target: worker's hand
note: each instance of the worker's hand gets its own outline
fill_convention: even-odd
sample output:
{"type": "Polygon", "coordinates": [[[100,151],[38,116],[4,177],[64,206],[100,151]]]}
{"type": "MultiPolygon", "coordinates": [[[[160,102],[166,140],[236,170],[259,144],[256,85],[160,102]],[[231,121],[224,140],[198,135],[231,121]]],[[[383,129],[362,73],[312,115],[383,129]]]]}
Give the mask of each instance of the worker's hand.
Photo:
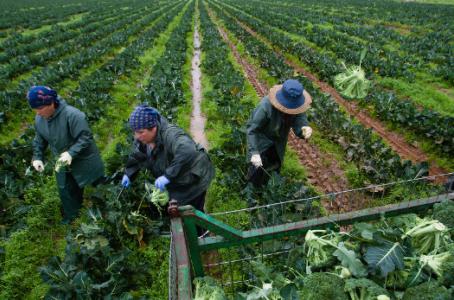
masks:
{"type": "Polygon", "coordinates": [[[57,161],[54,168],[56,172],[61,172],[59,171],[64,170],[65,167],[70,165],[72,161],[72,159],[71,155],[67,152],[63,152],[57,160],[57,161]]]}
{"type": "Polygon", "coordinates": [[[263,166],[262,161],[260,155],[261,154],[254,154],[253,156],[252,154],[251,160],[250,160],[253,166],[255,166],[257,168],[263,166]]]}
{"type": "Polygon", "coordinates": [[[165,187],[168,183],[170,183],[169,179],[163,175],[163,176],[158,177],[155,182],[155,187],[159,189],[160,189],[161,192],[164,191],[165,187]]]}
{"type": "Polygon", "coordinates": [[[61,163],[61,164],[66,166],[71,165],[72,160],[72,156],[67,152],[63,152],[58,159],[57,162],[61,163]]]}
{"type": "Polygon", "coordinates": [[[44,166],[43,161],[39,160],[36,160],[32,161],[32,164],[36,171],[39,172],[43,172],[44,170],[44,166]]]}
{"type": "Polygon", "coordinates": [[[122,179],[121,184],[124,188],[128,188],[130,186],[131,182],[129,177],[125,174],[122,179]]]}
{"type": "Polygon", "coordinates": [[[302,130],[302,134],[305,139],[309,139],[311,137],[312,133],[312,131],[313,131],[311,127],[307,126],[304,126],[300,129],[302,130]]]}

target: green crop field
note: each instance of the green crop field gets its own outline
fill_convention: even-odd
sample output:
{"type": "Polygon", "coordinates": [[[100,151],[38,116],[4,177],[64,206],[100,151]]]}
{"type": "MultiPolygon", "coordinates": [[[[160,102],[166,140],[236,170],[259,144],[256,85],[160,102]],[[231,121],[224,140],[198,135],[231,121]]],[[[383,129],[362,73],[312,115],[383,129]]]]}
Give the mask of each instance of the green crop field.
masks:
{"type": "MultiPolygon", "coordinates": [[[[134,137],[127,120],[136,105],[146,103],[191,135],[204,136],[216,174],[207,192],[205,209],[208,214],[237,210],[241,212],[218,216],[221,221],[242,231],[408,201],[452,192],[454,166],[454,0],[248,0],[41,0],[2,0],[0,10],[0,299],[168,299],[178,282],[169,280],[170,217],[158,211],[147,195],[146,184],[155,182],[151,172],[142,172],[126,190],[120,184],[134,137]],[[62,225],[61,204],[54,172],[55,157],[46,152],[44,173],[37,173],[32,165],[35,114],[27,102],[26,93],[34,84],[52,87],[66,102],[84,112],[105,165],[107,180],[101,185],[86,187],[80,216],[70,225],[62,225]],[[246,124],[254,108],[271,87],[290,78],[299,80],[314,101],[306,114],[314,135],[305,141],[290,134],[282,169],[262,188],[253,187],[245,178],[248,172],[246,124]],[[309,198],[318,200],[254,214],[249,209],[309,198]],[[194,133],[192,126],[196,114],[193,110],[198,93],[205,127],[194,133]],[[346,199],[323,196],[359,188],[364,194],[346,199]],[[353,69],[357,78],[348,77],[353,69]]],[[[348,300],[397,299],[454,299],[453,200],[418,213],[311,231],[297,240],[281,240],[209,253],[204,259],[209,263],[222,256],[236,261],[248,256],[247,268],[216,269],[193,281],[193,299],[344,299],[348,300]],[[286,253],[266,260],[263,252],[282,253],[286,253]]]]}

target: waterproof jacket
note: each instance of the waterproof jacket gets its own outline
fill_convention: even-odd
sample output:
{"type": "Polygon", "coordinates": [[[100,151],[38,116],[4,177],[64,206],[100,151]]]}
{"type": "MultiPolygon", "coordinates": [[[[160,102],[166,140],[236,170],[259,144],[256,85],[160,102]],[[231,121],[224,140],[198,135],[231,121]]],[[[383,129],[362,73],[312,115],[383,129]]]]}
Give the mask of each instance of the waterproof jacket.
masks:
{"type": "Polygon", "coordinates": [[[252,155],[262,153],[272,146],[274,146],[282,163],[290,129],[291,127],[296,136],[303,138],[301,127],[308,125],[306,114],[302,113],[297,115],[292,115],[286,114],[273,107],[269,100],[268,96],[264,96],[253,112],[247,124],[248,162],[252,155]]]}
{"type": "Polygon", "coordinates": [[[160,116],[158,120],[157,131],[157,135],[155,141],[155,147],[152,149],[148,146],[136,140],[134,142],[133,151],[126,164],[125,173],[129,178],[134,178],[138,171],[142,168],[149,169],[155,178],[164,175],[168,178],[170,182],[166,187],[169,193],[169,197],[178,201],[180,205],[187,204],[207,190],[209,185],[215,174],[214,168],[210,160],[208,155],[202,147],[194,142],[182,129],[169,123],[164,117],[160,116]]]}
{"type": "Polygon", "coordinates": [[[66,151],[73,157],[70,167],[64,168],[71,173],[79,186],[83,187],[94,182],[104,175],[104,166],[98,149],[93,139],[92,133],[90,129],[84,113],[76,108],[69,105],[64,101],[60,100],[59,105],[55,112],[49,119],[36,115],[35,120],[35,137],[33,141],[33,160],[43,160],[45,149],[49,146],[52,153],[55,157],[66,151]]]}

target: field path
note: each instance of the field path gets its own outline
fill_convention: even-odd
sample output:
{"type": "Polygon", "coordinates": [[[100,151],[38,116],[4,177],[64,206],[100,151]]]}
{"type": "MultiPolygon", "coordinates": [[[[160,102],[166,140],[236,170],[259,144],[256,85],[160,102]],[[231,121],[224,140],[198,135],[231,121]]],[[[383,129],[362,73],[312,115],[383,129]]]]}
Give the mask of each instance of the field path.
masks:
{"type": "MultiPolygon", "coordinates": [[[[359,108],[356,103],[350,101],[346,101],[334,88],[327,83],[319,80],[316,76],[290,60],[285,59],[285,62],[295,70],[308,78],[324,92],[330,94],[337,103],[345,109],[348,113],[356,118],[361,124],[367,128],[372,128],[401,158],[417,162],[430,161],[429,175],[437,175],[449,173],[447,171],[440,167],[434,162],[429,160],[429,157],[418,147],[407,142],[403,136],[395,132],[387,130],[384,124],[372,117],[365,111],[359,108]]],[[[266,40],[246,25],[238,20],[236,22],[253,36],[270,46],[270,42],[266,40]]],[[[273,47],[273,50],[282,57],[284,57],[282,52],[273,47]]]]}
{"type": "Polygon", "coordinates": [[[201,145],[206,149],[208,149],[208,142],[205,133],[205,128],[206,118],[202,115],[201,108],[202,95],[201,82],[201,71],[200,66],[201,56],[200,41],[200,37],[197,24],[194,27],[194,35],[193,39],[194,43],[194,55],[192,59],[191,76],[192,77],[191,84],[193,109],[191,114],[190,127],[190,132],[195,141],[201,145]]]}
{"type": "MultiPolygon", "coordinates": [[[[298,138],[292,133],[289,134],[289,145],[297,152],[300,163],[308,170],[308,181],[322,193],[327,193],[346,190],[348,185],[344,172],[340,167],[334,157],[321,151],[317,146],[310,144],[298,138]]],[[[257,72],[254,67],[242,58],[236,47],[229,38],[225,30],[218,26],[218,29],[223,39],[229,46],[236,60],[243,68],[246,74],[247,79],[251,82],[257,93],[261,97],[265,96],[269,92],[269,87],[264,83],[259,81],[257,72]]]]}

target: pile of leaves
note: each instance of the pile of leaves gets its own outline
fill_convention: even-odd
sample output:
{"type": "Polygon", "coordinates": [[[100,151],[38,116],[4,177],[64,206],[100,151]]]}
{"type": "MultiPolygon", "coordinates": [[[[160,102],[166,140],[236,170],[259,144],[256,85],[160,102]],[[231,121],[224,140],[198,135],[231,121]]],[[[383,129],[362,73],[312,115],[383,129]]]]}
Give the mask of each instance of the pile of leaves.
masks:
{"type": "MultiPolygon", "coordinates": [[[[350,232],[337,232],[329,230],[312,230],[307,232],[304,240],[290,251],[288,257],[279,262],[259,261],[251,261],[252,270],[244,285],[246,289],[238,291],[235,299],[341,299],[349,300],[424,299],[452,299],[454,282],[454,244],[452,240],[452,221],[448,216],[454,212],[454,201],[449,201],[436,205],[431,215],[422,217],[412,213],[391,218],[385,218],[373,223],[355,223],[350,232]]],[[[196,285],[196,289],[207,285],[201,283],[199,278],[196,285]]],[[[216,282],[210,278],[208,281],[211,289],[216,282]]],[[[224,296],[215,299],[228,299],[224,296]]]]}

